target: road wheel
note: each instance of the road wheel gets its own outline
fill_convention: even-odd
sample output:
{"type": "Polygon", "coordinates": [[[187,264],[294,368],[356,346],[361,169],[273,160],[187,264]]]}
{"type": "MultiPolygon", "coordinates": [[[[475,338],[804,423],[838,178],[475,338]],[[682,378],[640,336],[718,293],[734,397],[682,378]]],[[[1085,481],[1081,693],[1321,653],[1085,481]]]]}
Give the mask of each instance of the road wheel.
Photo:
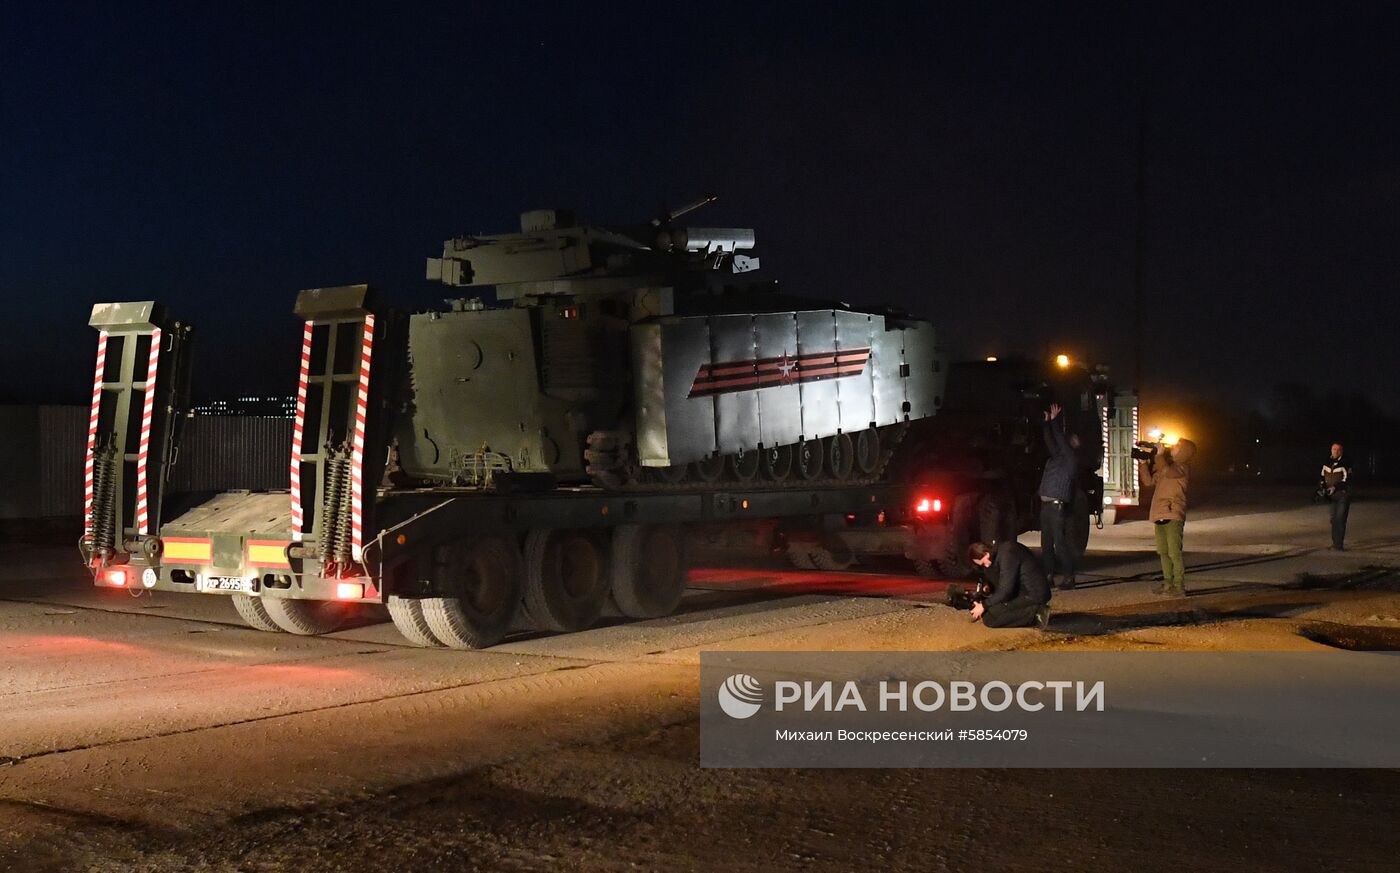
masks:
{"type": "Polygon", "coordinates": [[[796,446],[795,450],[794,467],[798,477],[803,480],[810,481],[817,479],[822,474],[824,457],[823,447],[820,441],[803,441],[796,446]]]}
{"type": "Polygon", "coordinates": [[[1071,504],[1071,516],[1069,528],[1069,536],[1077,558],[1082,558],[1087,550],[1090,533],[1091,522],[1089,502],[1088,498],[1084,491],[1077,489],[1071,504]]]}
{"type": "Polygon", "coordinates": [[[267,632],[281,632],[282,628],[277,625],[268,614],[260,597],[255,597],[245,594],[234,594],[232,598],[234,606],[238,614],[245,624],[254,629],[267,632]]]}
{"type": "Polygon", "coordinates": [[[729,465],[732,476],[737,482],[749,482],[756,478],[760,468],[761,454],[759,450],[754,449],[746,451],[741,451],[729,457],[729,465]]]}
{"type": "Polygon", "coordinates": [[[880,437],[877,429],[872,427],[861,432],[855,439],[854,456],[855,469],[863,476],[869,476],[876,472],[878,466],[881,446],[880,437]]]}
{"type": "Polygon", "coordinates": [[[623,525],[614,530],[611,547],[611,594],[618,611],[631,618],[648,619],[669,615],[679,606],[685,588],[687,567],[684,536],[679,527],[672,525],[623,525]]]}
{"type": "Polygon", "coordinates": [[[683,463],[671,465],[666,467],[648,468],[648,477],[665,484],[677,484],[685,480],[689,472],[689,465],[683,463]]]}
{"type": "Polygon", "coordinates": [[[926,579],[939,579],[941,575],[933,562],[928,560],[916,559],[912,561],[916,575],[926,579]]]}
{"type": "Polygon", "coordinates": [[[792,445],[777,446],[767,447],[761,451],[762,471],[764,478],[773,481],[781,481],[789,477],[793,468],[795,451],[792,445]]]}
{"type": "Polygon", "coordinates": [[[828,438],[826,448],[828,469],[832,478],[838,480],[845,480],[849,478],[854,468],[854,448],[853,441],[848,434],[841,433],[828,438]]]}
{"type": "Polygon", "coordinates": [[[718,481],[723,474],[726,464],[726,457],[718,452],[704,459],[694,462],[695,475],[701,482],[710,483],[718,481]]]}
{"type": "Polygon", "coordinates": [[[346,608],[339,602],[280,598],[264,598],[263,603],[268,616],[278,627],[287,632],[299,635],[319,635],[331,632],[340,626],[346,616],[346,608]]]}
{"type": "Polygon", "coordinates": [[[598,538],[587,532],[575,530],[536,529],[528,533],[525,546],[525,584],[524,601],[527,614],[537,629],[564,632],[586,629],[598,620],[608,595],[610,583],[606,553],[598,538]]]}
{"type": "Polygon", "coordinates": [[[394,626],[410,644],[421,647],[440,647],[442,643],[432,632],[424,616],[421,600],[400,597],[392,595],[388,598],[388,610],[394,626]]]}
{"type": "Polygon", "coordinates": [[[435,569],[435,589],[445,595],[421,600],[423,616],[433,636],[449,647],[462,649],[477,649],[492,645],[500,641],[510,629],[518,611],[522,594],[521,557],[514,542],[502,537],[486,537],[471,543],[456,543],[446,548],[435,569]]]}

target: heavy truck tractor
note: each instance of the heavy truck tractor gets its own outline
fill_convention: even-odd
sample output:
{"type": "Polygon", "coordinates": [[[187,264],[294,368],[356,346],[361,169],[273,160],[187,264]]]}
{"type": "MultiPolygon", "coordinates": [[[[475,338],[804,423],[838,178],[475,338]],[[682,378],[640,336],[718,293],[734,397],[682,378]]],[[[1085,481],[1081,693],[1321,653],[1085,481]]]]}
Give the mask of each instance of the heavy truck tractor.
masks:
{"type": "MultiPolygon", "coordinates": [[[[916,530],[905,553],[925,576],[962,577],[972,573],[965,549],[973,540],[997,541],[1040,528],[1039,481],[1049,454],[1044,434],[1046,412],[1053,403],[1061,407],[1060,419],[1052,425],[1076,437],[1076,489],[1071,507],[1073,545],[1081,557],[1087,549],[1092,525],[1103,526],[1105,509],[1136,503],[1136,485],[1128,492],[1123,471],[1136,423],[1136,393],[1119,391],[1110,383],[1106,366],[1082,366],[1062,355],[1053,361],[1019,358],[956,362],[950,366],[946,397],[937,420],[921,431],[919,443],[905,455],[897,475],[915,484],[924,496],[947,490],[955,492],[946,508],[949,516],[928,530],[916,530]]],[[[927,506],[924,497],[918,497],[918,506],[927,506]]]]}
{"type": "Polygon", "coordinates": [[[363,285],[303,290],[293,309],[303,325],[287,492],[227,492],[180,506],[165,491],[187,405],[190,328],[153,302],[99,304],[90,323],[100,332],[87,456],[88,498],[81,552],[98,585],[228,595],[247,625],[270,632],[323,634],[342,624],[349,604],[384,603],[400,632],[414,645],[489,646],[514,629],[570,631],[591,627],[606,610],[631,618],[656,618],[678,607],[687,574],[685,525],[765,518],[839,519],[859,513],[901,518],[910,490],[890,473],[942,404],[945,369],[932,325],[892,312],[805,300],[732,278],[757,269],[751,230],[679,227],[680,211],[632,229],[582,226],[560,210],[525,213],[520,233],[455,238],[429,264],[429,276],[452,286],[494,286],[496,302],[458,298],[441,311],[404,314],[363,285]]]}
{"type": "MultiPolygon", "coordinates": [[[[1136,480],[1130,452],[1137,437],[1137,395],[1114,389],[1103,366],[1086,367],[1072,362],[1014,358],[953,363],[949,368],[946,395],[938,416],[921,424],[906,438],[886,475],[909,486],[909,501],[883,514],[866,511],[835,519],[781,518],[727,540],[766,542],[799,569],[842,570],[871,557],[912,559],[916,571],[927,578],[958,579],[974,575],[966,550],[972,541],[996,542],[1040,528],[1039,480],[1048,456],[1043,429],[1050,404],[1062,406],[1060,425],[1078,438],[1076,488],[1072,508],[1074,545],[1081,556],[1087,548],[1092,525],[1110,523],[1117,507],[1137,504],[1136,480]]],[[[712,542],[725,539],[712,532],[712,542]]]]}

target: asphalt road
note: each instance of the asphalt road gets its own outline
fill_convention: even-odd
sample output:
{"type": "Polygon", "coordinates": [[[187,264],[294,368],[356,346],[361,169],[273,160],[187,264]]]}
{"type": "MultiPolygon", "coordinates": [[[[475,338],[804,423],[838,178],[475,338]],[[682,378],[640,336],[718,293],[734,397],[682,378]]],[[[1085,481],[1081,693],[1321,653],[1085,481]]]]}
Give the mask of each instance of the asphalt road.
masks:
{"type": "Polygon", "coordinates": [[[697,767],[697,663],[701,650],[934,650],[1062,647],[1087,650],[1395,648],[1400,641],[1400,500],[1357,503],[1348,552],[1329,552],[1323,510],[1279,505],[1247,494],[1218,496],[1187,528],[1189,597],[1170,601],[1149,594],[1151,529],[1139,521],[1094,533],[1083,588],[1056,596],[1051,632],[989,630],[942,606],[941,586],[879,567],[844,573],[795,572],[756,557],[708,556],[676,616],[557,636],[522,634],[486,652],[412,649],[373,611],[357,627],[316,639],[267,634],[244,628],[222,597],[93,589],[71,549],[17,541],[0,547],[0,867],[27,871],[62,870],[813,869],[1159,869],[1396,869],[1400,778],[1390,771],[727,771],[697,767]],[[1025,821],[1009,835],[988,835],[988,820],[1025,821]]]}

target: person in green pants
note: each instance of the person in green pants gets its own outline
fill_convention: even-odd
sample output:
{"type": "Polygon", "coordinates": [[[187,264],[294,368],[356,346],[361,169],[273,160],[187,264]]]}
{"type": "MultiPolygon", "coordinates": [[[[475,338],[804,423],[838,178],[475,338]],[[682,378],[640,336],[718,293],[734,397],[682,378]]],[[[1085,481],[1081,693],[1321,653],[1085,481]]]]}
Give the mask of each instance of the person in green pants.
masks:
{"type": "Polygon", "coordinates": [[[1140,479],[1143,486],[1155,488],[1148,517],[1154,524],[1156,550],[1161,560],[1163,571],[1163,583],[1154,589],[1154,593],[1176,596],[1185,596],[1185,568],[1183,552],[1184,534],[1191,461],[1196,453],[1196,445],[1191,440],[1181,439],[1173,446],[1165,448],[1150,461],[1142,460],[1138,461],[1140,479]]]}

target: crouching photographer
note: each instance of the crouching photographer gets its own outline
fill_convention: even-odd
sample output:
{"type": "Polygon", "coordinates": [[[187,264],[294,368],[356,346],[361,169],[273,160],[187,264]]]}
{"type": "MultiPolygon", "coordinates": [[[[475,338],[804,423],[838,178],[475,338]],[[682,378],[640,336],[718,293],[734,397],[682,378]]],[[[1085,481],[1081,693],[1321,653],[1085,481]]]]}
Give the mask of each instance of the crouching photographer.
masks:
{"type": "Polygon", "coordinates": [[[969,556],[974,564],[991,573],[984,573],[987,582],[973,591],[970,614],[973,621],[981,620],[985,626],[996,628],[1037,626],[1044,631],[1049,621],[1050,586],[1041,565],[1029,549],[1014,540],[1009,540],[992,547],[977,541],[969,546],[969,556]]]}

